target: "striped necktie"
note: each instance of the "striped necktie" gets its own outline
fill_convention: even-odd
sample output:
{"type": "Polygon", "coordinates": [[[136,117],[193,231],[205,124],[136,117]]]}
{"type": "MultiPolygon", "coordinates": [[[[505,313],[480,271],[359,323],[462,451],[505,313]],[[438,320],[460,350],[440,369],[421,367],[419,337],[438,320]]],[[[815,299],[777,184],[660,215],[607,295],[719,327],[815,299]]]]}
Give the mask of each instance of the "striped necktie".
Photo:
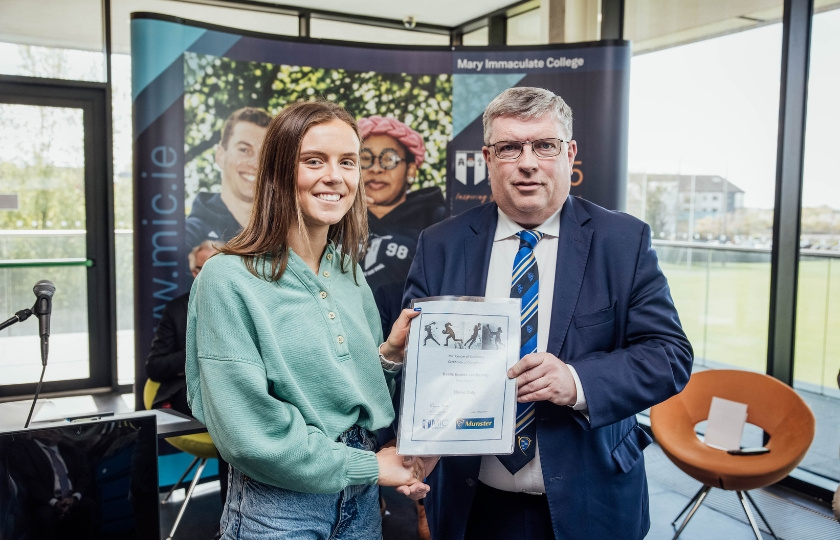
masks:
{"type": "MultiPolygon", "coordinates": [[[[539,291],[539,276],[537,262],[533,250],[545,233],[533,230],[523,230],[516,234],[520,239],[520,246],[514,260],[511,285],[511,298],[521,298],[521,335],[520,358],[537,351],[538,307],[539,291]]],[[[513,475],[534,457],[536,442],[536,426],[534,422],[535,405],[532,401],[528,403],[517,403],[516,444],[513,454],[498,456],[501,462],[513,475]]]]}
{"type": "Polygon", "coordinates": [[[55,476],[58,480],[59,486],[56,492],[56,496],[63,498],[71,494],[71,486],[66,467],[58,457],[58,452],[57,448],[49,446],[44,446],[50,459],[55,476]]]}

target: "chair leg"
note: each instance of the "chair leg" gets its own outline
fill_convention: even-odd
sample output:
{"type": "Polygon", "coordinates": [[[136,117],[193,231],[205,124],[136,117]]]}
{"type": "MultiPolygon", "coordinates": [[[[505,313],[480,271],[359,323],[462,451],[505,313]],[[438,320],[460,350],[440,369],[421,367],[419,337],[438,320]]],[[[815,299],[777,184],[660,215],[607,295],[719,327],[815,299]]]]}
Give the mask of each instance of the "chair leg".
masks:
{"type": "Polygon", "coordinates": [[[674,528],[676,523],[690,507],[696,500],[703,490],[704,490],[705,486],[701,485],[700,489],[698,491],[688,502],[685,506],[670,524],[674,528]]]}
{"type": "Polygon", "coordinates": [[[774,539],[778,540],[768,521],[748,492],[737,491],[739,499],[756,536],[757,540],[764,540],[760,532],[750,510],[746,499],[749,499],[749,501],[756,510],[759,515],[773,537],[774,539]]]}
{"type": "Polygon", "coordinates": [[[773,538],[778,540],[776,535],[768,521],[760,509],[751,496],[747,490],[744,493],[751,504],[755,509],[768,529],[773,538]]]}
{"type": "Polygon", "coordinates": [[[200,458],[196,456],[178,480],[172,487],[164,498],[161,502],[161,504],[165,504],[169,499],[173,492],[178,488],[200,458]]]}
{"type": "Polygon", "coordinates": [[[178,514],[171,530],[166,540],[172,540],[176,530],[183,515],[186,507],[206,465],[208,458],[202,458],[194,477],[187,492],[178,514]]]}
{"type": "MultiPolygon", "coordinates": [[[[677,530],[672,540],[677,540],[683,530],[693,516],[696,511],[700,506],[712,487],[704,485],[698,492],[689,504],[694,503],[691,509],[686,517],[677,530]]],[[[684,508],[680,515],[685,512],[684,508]]]]}
{"type": "Polygon", "coordinates": [[[755,535],[757,540],[763,540],[760,532],[756,524],[755,520],[743,495],[743,492],[737,491],[738,498],[742,505],[745,511],[746,515],[755,535]]]}

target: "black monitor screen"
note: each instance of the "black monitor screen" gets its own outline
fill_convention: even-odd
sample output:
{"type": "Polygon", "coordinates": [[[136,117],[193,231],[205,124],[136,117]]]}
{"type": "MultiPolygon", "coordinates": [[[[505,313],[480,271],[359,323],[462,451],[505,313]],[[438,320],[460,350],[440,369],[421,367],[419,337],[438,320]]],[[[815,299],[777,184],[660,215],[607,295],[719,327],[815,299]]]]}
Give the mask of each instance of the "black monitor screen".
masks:
{"type": "Polygon", "coordinates": [[[0,433],[0,540],[81,539],[158,539],[159,530],[157,448],[155,415],[143,415],[86,422],[0,433]]]}

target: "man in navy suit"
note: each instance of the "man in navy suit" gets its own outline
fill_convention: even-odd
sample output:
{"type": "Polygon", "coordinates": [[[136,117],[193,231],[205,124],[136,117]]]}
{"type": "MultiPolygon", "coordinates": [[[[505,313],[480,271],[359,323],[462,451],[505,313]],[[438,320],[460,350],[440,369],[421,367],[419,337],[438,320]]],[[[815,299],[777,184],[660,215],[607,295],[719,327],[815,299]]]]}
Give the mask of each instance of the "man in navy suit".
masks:
{"type": "Polygon", "coordinates": [[[572,137],[572,112],[563,99],[542,88],[511,88],[494,99],[484,113],[484,154],[494,201],[427,228],[419,238],[417,252],[407,280],[404,303],[416,298],[446,295],[510,297],[511,271],[520,243],[517,233],[525,229],[539,231],[540,239],[533,250],[538,267],[539,289],[537,352],[524,355],[507,373],[517,379],[519,403],[535,403],[536,453],[514,474],[495,456],[443,457],[427,478],[432,489],[425,504],[434,539],[642,539],[650,528],[643,450],[652,440],[638,425],[635,415],[681,391],[689,379],[694,357],[652,247],[650,226],[632,217],[569,195],[571,171],[578,147],[572,137]]]}

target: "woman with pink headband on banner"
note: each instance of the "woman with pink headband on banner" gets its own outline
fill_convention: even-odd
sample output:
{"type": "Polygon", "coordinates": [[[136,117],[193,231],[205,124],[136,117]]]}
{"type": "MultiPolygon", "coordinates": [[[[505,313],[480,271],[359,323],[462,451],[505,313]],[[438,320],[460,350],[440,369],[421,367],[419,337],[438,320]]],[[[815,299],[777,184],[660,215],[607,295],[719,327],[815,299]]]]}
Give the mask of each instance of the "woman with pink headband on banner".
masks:
{"type": "Polygon", "coordinates": [[[390,329],[394,319],[398,316],[405,279],[416,249],[416,244],[420,231],[446,217],[447,209],[440,187],[430,187],[409,191],[425,161],[425,144],[420,134],[399,120],[380,116],[372,116],[357,120],[363,143],[360,160],[367,198],[370,239],[367,254],[362,265],[366,279],[376,297],[383,320],[383,328],[390,329]]]}

